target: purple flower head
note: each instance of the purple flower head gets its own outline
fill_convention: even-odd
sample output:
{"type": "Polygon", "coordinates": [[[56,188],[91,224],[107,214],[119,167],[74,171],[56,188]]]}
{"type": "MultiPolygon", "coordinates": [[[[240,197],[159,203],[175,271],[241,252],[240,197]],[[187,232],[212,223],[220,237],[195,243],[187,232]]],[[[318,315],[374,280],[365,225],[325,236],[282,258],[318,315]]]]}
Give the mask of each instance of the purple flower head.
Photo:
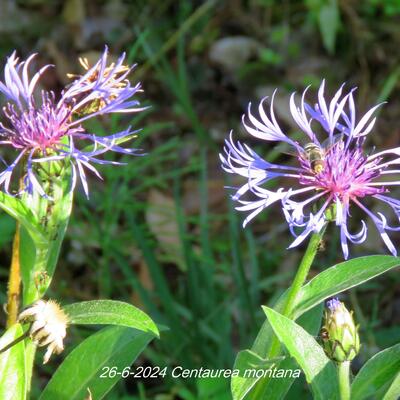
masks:
{"type": "Polygon", "coordinates": [[[331,299],[326,301],[326,306],[332,313],[334,312],[340,307],[341,303],[338,299],[339,298],[333,298],[331,299]]]}
{"type": "Polygon", "coordinates": [[[35,191],[46,196],[35,170],[35,165],[52,161],[65,161],[70,163],[72,171],[72,189],[79,177],[87,196],[88,188],[85,170],[89,170],[100,177],[99,173],[92,164],[121,164],[103,160],[97,157],[108,151],[126,154],[138,154],[138,150],[124,148],[117,144],[132,137],[136,133],[129,128],[111,136],[98,136],[85,130],[81,122],[98,115],[116,112],[137,112],[144,109],[137,107],[140,103],[132,98],[140,89],[140,84],[132,87],[126,76],[132,69],[123,65],[124,53],[115,64],[106,65],[108,52],[107,47],[100,59],[93,67],[89,67],[87,60],[82,61],[87,71],[83,76],[78,77],[61,93],[61,98],[56,101],[54,92],[42,91],[39,98],[34,96],[34,90],[44,70],[50,66],[45,66],[30,79],[28,71],[30,63],[35,55],[31,55],[26,61],[19,61],[14,52],[8,59],[4,71],[4,82],[0,82],[0,92],[6,97],[6,103],[3,109],[3,117],[0,126],[1,144],[10,146],[19,152],[17,157],[0,175],[0,182],[8,194],[15,166],[21,161],[24,165],[23,187],[19,190],[31,193],[35,191]]]}
{"type": "Polygon", "coordinates": [[[140,83],[132,87],[127,77],[135,66],[129,67],[123,64],[126,55],[124,52],[114,64],[107,65],[108,51],[107,46],[102,55],[95,65],[90,67],[89,61],[85,58],[80,58],[79,62],[86,72],[81,77],[71,74],[67,75],[72,78],[76,78],[63,94],[61,101],[71,103],[73,111],[79,114],[91,111],[90,117],[82,118],[85,119],[97,115],[115,112],[136,112],[144,110],[144,108],[140,108],[138,100],[131,100],[134,95],[142,91],[140,83]]]}
{"type": "Polygon", "coordinates": [[[324,95],[325,82],[323,81],[318,92],[318,101],[313,107],[305,102],[306,89],[303,94],[299,106],[295,101],[295,94],[290,95],[290,114],[305,136],[303,140],[295,141],[288,137],[279,126],[274,114],[274,91],[268,113],[264,107],[265,99],[258,105],[259,119],[253,115],[249,106],[247,117],[243,116],[243,124],[248,133],[257,138],[270,142],[282,142],[289,147],[295,158],[295,165],[284,165],[268,162],[259,155],[246,144],[233,140],[232,133],[226,141],[225,154],[221,154],[222,167],[226,172],[239,175],[246,178],[246,183],[236,190],[233,199],[239,202],[238,210],[250,212],[244,221],[244,226],[258,214],[273,203],[279,202],[291,232],[296,238],[288,248],[293,248],[301,243],[313,232],[319,232],[330,219],[329,214],[333,214],[335,222],[339,229],[344,257],[348,257],[348,242],[361,243],[365,241],[367,234],[366,222],[362,221],[359,233],[351,233],[348,226],[351,206],[357,206],[372,220],[386,245],[392,254],[397,255],[396,249],[389,237],[387,232],[400,230],[400,227],[389,226],[384,213],[372,211],[365,203],[370,198],[376,198],[391,208],[400,221],[400,201],[385,195],[390,191],[390,187],[400,184],[400,180],[385,180],[387,175],[399,175],[400,169],[391,169],[400,163],[400,147],[372,154],[366,153],[364,149],[365,140],[375,124],[374,112],[380,105],[373,107],[357,122],[353,93],[355,88],[343,95],[343,85],[328,103],[324,95]],[[275,190],[264,188],[263,184],[282,177],[286,182],[285,186],[275,190]]]}

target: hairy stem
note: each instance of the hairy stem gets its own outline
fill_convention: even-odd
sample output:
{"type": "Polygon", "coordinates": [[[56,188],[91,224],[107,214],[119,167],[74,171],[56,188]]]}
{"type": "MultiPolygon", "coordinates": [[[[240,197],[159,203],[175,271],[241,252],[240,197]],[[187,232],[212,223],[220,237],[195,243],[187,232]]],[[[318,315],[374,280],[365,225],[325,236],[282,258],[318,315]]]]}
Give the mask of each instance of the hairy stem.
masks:
{"type": "Polygon", "coordinates": [[[350,361],[345,361],[343,362],[338,364],[338,375],[339,381],[340,399],[343,400],[350,400],[350,361]]]}
{"type": "Polygon", "coordinates": [[[11,326],[16,323],[17,319],[20,299],[21,279],[20,260],[20,225],[18,221],[16,225],[16,230],[13,242],[12,253],[12,257],[9,278],[8,284],[7,303],[6,310],[7,308],[7,329],[11,326]]]}

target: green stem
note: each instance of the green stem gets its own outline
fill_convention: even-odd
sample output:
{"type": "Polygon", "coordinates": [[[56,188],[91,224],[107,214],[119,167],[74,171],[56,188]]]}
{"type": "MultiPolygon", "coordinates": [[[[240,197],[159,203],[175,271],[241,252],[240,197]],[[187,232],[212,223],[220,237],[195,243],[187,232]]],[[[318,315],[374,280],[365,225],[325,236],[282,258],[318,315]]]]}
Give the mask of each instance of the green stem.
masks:
{"type": "MultiPolygon", "coordinates": [[[[316,255],[324,233],[325,231],[325,226],[321,231],[312,235],[308,245],[288,293],[287,299],[283,308],[282,315],[290,318],[299,292],[305,282],[310,269],[316,255]]],[[[276,357],[279,353],[280,347],[279,341],[275,335],[272,343],[268,358],[276,357]]]]}
{"type": "MultiPolygon", "coordinates": [[[[299,266],[291,286],[283,308],[282,314],[287,317],[291,317],[292,312],[296,302],[298,294],[306,279],[317,252],[326,228],[326,226],[318,233],[314,233],[311,238],[299,266]]],[[[272,344],[266,358],[269,359],[279,356],[281,347],[278,339],[275,335],[272,340],[272,344]]],[[[262,395],[263,385],[258,384],[252,392],[253,398],[261,398],[262,395]]]]}
{"type": "Polygon", "coordinates": [[[338,364],[338,375],[339,381],[340,399],[343,400],[350,400],[350,361],[345,361],[343,362],[338,364]]]}
{"type": "Polygon", "coordinates": [[[29,328],[27,331],[17,338],[2,348],[0,350],[0,354],[7,351],[8,350],[12,347],[20,342],[29,336],[29,328]]]}
{"type": "Polygon", "coordinates": [[[318,233],[314,233],[311,238],[305,253],[302,259],[290,289],[287,300],[282,313],[285,316],[289,317],[294,307],[298,294],[300,290],[307,278],[309,271],[317,253],[320,244],[324,233],[325,229],[318,233]]]}

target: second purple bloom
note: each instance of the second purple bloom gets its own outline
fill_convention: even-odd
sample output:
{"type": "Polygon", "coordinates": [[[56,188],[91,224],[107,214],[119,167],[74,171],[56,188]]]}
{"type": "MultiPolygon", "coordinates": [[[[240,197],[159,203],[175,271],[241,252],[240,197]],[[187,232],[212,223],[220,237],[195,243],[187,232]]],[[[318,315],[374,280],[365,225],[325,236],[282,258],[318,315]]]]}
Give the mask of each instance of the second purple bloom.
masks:
{"type": "Polygon", "coordinates": [[[232,197],[239,203],[237,209],[249,213],[244,222],[244,226],[264,209],[275,203],[280,204],[284,216],[295,239],[289,247],[293,248],[301,243],[313,232],[320,232],[328,220],[328,212],[334,215],[335,222],[339,229],[344,257],[349,258],[348,242],[363,243],[367,236],[367,226],[364,220],[360,221],[361,228],[355,233],[350,232],[349,223],[351,207],[358,207],[372,220],[384,242],[394,256],[398,253],[387,232],[400,230],[399,226],[390,226],[385,215],[380,212],[374,212],[367,205],[366,200],[372,197],[384,203],[391,208],[397,220],[400,220],[400,201],[388,195],[392,187],[400,184],[400,171],[397,167],[400,163],[400,147],[368,154],[364,145],[368,134],[372,131],[376,119],[373,114],[379,105],[372,108],[358,119],[352,90],[343,94],[343,84],[330,101],[325,100],[325,81],[319,88],[317,102],[313,105],[308,104],[305,99],[307,88],[304,92],[298,105],[293,92],[290,99],[290,112],[295,122],[304,134],[304,140],[294,140],[288,137],[279,126],[274,113],[274,92],[268,111],[264,108],[265,98],[258,106],[259,117],[253,115],[249,105],[248,115],[243,117],[243,125],[249,134],[267,142],[286,142],[297,161],[293,164],[282,165],[269,162],[260,156],[246,144],[233,139],[232,133],[226,143],[224,152],[221,156],[222,166],[226,172],[243,176],[247,180],[232,197]],[[284,179],[281,187],[276,190],[270,190],[262,186],[267,182],[275,179],[284,179]]]}

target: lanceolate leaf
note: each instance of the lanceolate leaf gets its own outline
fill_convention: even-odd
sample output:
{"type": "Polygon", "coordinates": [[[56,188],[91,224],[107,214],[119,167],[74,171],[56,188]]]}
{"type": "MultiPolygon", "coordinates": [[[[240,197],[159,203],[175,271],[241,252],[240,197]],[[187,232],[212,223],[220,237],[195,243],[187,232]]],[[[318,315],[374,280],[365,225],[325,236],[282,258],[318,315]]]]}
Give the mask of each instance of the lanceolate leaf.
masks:
{"type": "MultiPolygon", "coordinates": [[[[271,379],[262,390],[263,398],[271,400],[277,400],[284,399],[291,386],[294,382],[296,378],[292,376],[293,377],[289,377],[278,379],[271,379]]],[[[301,316],[297,322],[307,332],[314,337],[318,334],[321,324],[322,313],[323,309],[323,305],[318,305],[301,316]]],[[[299,367],[294,358],[288,358],[276,367],[286,370],[291,370],[293,371],[299,368],[299,367]]]]}
{"type": "MultiPolygon", "coordinates": [[[[396,376],[400,371],[400,344],[399,344],[384,350],[375,355],[364,365],[355,378],[351,386],[352,400],[357,400],[368,399],[375,396],[378,391],[385,385],[388,385],[396,376]]],[[[400,392],[396,393],[399,397],[400,392]]]]}
{"type": "MultiPolygon", "coordinates": [[[[6,351],[0,354],[0,399],[5,400],[26,400],[25,385],[25,365],[24,342],[21,341],[6,351]]],[[[23,331],[20,324],[14,324],[0,339],[0,348],[4,347],[22,335],[23,331]]]]}
{"type": "Polygon", "coordinates": [[[146,332],[150,332],[157,336],[159,336],[158,328],[149,316],[139,309],[130,304],[118,301],[108,300],[96,300],[92,301],[89,301],[71,304],[64,307],[64,310],[69,316],[71,324],[107,324],[124,326],[134,328],[146,332]]]}
{"type": "MultiPolygon", "coordinates": [[[[395,268],[400,265],[400,258],[398,257],[376,255],[357,258],[335,265],[320,273],[301,289],[294,311],[294,318],[297,319],[306,311],[312,308],[324,300],[350,288],[363,283],[395,268]]],[[[267,319],[262,326],[251,349],[250,350],[262,358],[266,357],[273,336],[273,332],[270,324],[267,319]]],[[[256,378],[249,378],[247,379],[241,379],[240,386],[241,386],[240,393],[244,394],[250,392],[257,382],[256,378]]],[[[287,293],[286,291],[279,299],[273,308],[277,311],[280,311],[286,299],[287,293]]],[[[235,400],[243,399],[245,395],[239,395],[234,397],[235,400]]],[[[240,352],[235,364],[241,361],[240,352]]],[[[267,385],[269,381],[264,381],[263,384],[267,385]]],[[[232,378],[232,386],[236,384],[232,378]]],[[[260,390],[258,385],[257,390],[260,390]]]]}
{"type": "Polygon", "coordinates": [[[391,384],[389,388],[386,392],[384,396],[383,400],[398,400],[398,399],[400,395],[400,370],[398,373],[391,384]]]}
{"type": "Polygon", "coordinates": [[[93,399],[102,399],[121,378],[121,374],[125,367],[129,367],[148,344],[155,336],[151,333],[146,333],[130,328],[114,326],[105,328],[85,340],[70,353],[56,371],[40,396],[39,400],[81,400],[88,397],[89,389],[93,399]],[[111,374],[110,368],[115,368],[111,374]]]}
{"type": "Polygon", "coordinates": [[[337,371],[332,361],[328,359],[321,347],[311,335],[307,333],[304,329],[291,320],[269,308],[263,307],[269,321],[275,333],[287,349],[291,356],[294,357],[304,372],[308,383],[311,384],[314,395],[314,399],[319,400],[328,399],[333,400],[338,399],[339,388],[337,378],[337,371]]]}
{"type": "MultiPolygon", "coordinates": [[[[290,388],[295,378],[291,377],[276,379],[249,377],[242,376],[233,377],[231,383],[231,391],[234,399],[256,400],[260,398],[267,398],[270,400],[282,399],[290,388]]],[[[308,332],[312,335],[316,335],[320,327],[322,314],[322,307],[318,306],[304,314],[299,320],[299,324],[308,332]]],[[[234,369],[247,370],[251,368],[255,368],[255,360],[263,360],[264,364],[269,360],[261,359],[259,355],[249,350],[244,350],[239,353],[235,361],[234,369]]],[[[299,366],[293,358],[287,358],[276,364],[276,368],[281,368],[287,370],[295,370],[299,366]]],[[[269,327],[269,333],[272,334],[272,329],[270,324],[269,327]]],[[[269,324],[268,319],[264,324],[269,324]]],[[[261,340],[258,342],[261,344],[261,340]]]]}
{"type": "Polygon", "coordinates": [[[234,369],[240,371],[238,376],[232,379],[231,385],[231,389],[232,395],[234,399],[238,398],[242,398],[248,393],[251,388],[245,387],[240,383],[252,380],[256,383],[259,378],[257,380],[256,373],[260,370],[266,371],[264,370],[268,369],[273,368],[280,363],[281,359],[276,359],[268,360],[260,358],[259,356],[249,350],[244,350],[239,353],[237,358],[235,362],[234,369]]]}
{"type": "Polygon", "coordinates": [[[338,264],[322,272],[315,277],[307,284],[302,289],[299,295],[294,312],[295,317],[300,315],[320,302],[341,292],[361,284],[400,265],[400,258],[396,257],[380,255],[357,258],[338,264]]]}

